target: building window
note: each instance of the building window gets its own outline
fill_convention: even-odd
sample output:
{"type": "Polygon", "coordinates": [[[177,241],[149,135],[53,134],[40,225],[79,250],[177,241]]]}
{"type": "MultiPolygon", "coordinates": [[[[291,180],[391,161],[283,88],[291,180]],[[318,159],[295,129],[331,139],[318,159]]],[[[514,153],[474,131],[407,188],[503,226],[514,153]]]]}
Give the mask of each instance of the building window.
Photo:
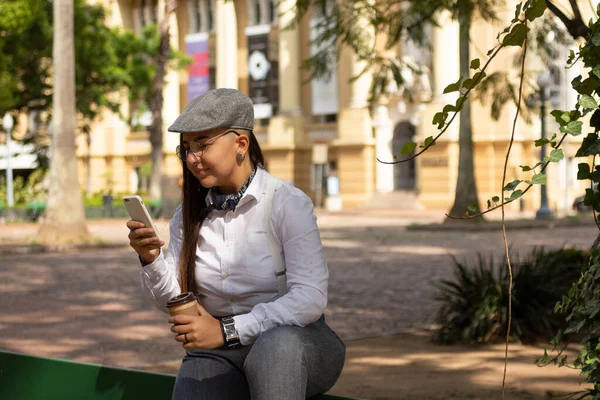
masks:
{"type": "Polygon", "coordinates": [[[277,4],[276,4],[274,0],[269,0],[269,6],[268,4],[269,12],[269,22],[272,24],[278,22],[277,4]]]}
{"type": "Polygon", "coordinates": [[[276,24],[278,21],[277,0],[248,0],[247,4],[248,16],[248,26],[263,25],[269,25],[276,24]]]}
{"type": "Polygon", "coordinates": [[[191,0],[188,4],[188,12],[190,16],[190,24],[189,33],[214,32],[214,0],[191,0]]]}
{"type": "Polygon", "coordinates": [[[207,30],[210,32],[214,31],[214,13],[213,15],[214,9],[214,5],[212,0],[204,0],[206,1],[207,19],[208,23],[207,24],[207,30]]]}
{"type": "Polygon", "coordinates": [[[140,35],[145,27],[150,24],[157,24],[157,0],[140,0],[133,9],[134,27],[135,32],[140,35]]]}

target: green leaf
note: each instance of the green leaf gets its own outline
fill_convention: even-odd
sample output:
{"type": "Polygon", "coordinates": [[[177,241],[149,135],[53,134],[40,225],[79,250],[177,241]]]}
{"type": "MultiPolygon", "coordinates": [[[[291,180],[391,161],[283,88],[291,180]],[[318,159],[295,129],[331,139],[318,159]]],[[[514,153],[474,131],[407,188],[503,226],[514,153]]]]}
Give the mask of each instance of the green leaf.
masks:
{"type": "Polygon", "coordinates": [[[564,332],[565,333],[570,333],[577,332],[582,328],[586,321],[585,319],[581,319],[583,320],[576,321],[567,328],[564,332]]]}
{"type": "Polygon", "coordinates": [[[530,4],[529,8],[525,9],[525,14],[526,18],[530,21],[532,21],[541,16],[542,16],[546,8],[546,4],[544,0],[533,0],[530,4]]]}
{"type": "Polygon", "coordinates": [[[472,88],[474,84],[474,80],[470,78],[468,78],[462,83],[462,87],[466,89],[472,89],[472,88]]]}
{"type": "Polygon", "coordinates": [[[584,139],[580,147],[576,153],[575,157],[583,157],[593,155],[600,154],[600,142],[596,133],[589,133],[584,139]]]}
{"type": "Polygon", "coordinates": [[[448,113],[446,112],[439,112],[434,115],[432,123],[435,125],[436,124],[438,125],[438,129],[440,129],[444,126],[447,116],[448,118],[448,113]]]}
{"type": "Polygon", "coordinates": [[[406,141],[408,142],[405,142],[401,150],[401,154],[406,155],[411,154],[415,149],[417,145],[416,143],[410,141],[406,141]]]}
{"type": "Polygon", "coordinates": [[[600,65],[596,65],[592,70],[592,72],[596,77],[600,78],[600,65]]]}
{"type": "Polygon", "coordinates": [[[584,180],[589,179],[590,173],[590,168],[589,164],[585,163],[579,163],[578,166],[577,180],[584,180]]]}
{"type": "Polygon", "coordinates": [[[457,108],[453,105],[448,104],[444,106],[443,111],[444,112],[446,113],[453,112],[457,111],[457,108]]]}
{"type": "Polygon", "coordinates": [[[582,133],[582,129],[583,123],[580,121],[571,121],[565,126],[560,127],[560,131],[564,133],[567,133],[573,136],[577,136],[581,134],[582,133]]]}
{"type": "Polygon", "coordinates": [[[541,138],[536,140],[535,141],[535,147],[540,147],[550,142],[550,140],[546,138],[541,138]]]}
{"type": "Polygon", "coordinates": [[[542,164],[542,162],[537,162],[536,164],[531,167],[527,166],[519,166],[521,167],[523,172],[532,171],[536,170],[534,169],[536,168],[542,164]]]}
{"type": "Polygon", "coordinates": [[[512,191],[523,181],[519,180],[513,180],[513,181],[507,184],[504,188],[505,191],[512,191]]]}
{"type": "Polygon", "coordinates": [[[590,75],[589,77],[582,81],[580,76],[579,76],[572,80],[572,86],[578,93],[591,95],[594,92],[598,85],[598,79],[594,75],[590,75]]]}
{"type": "Polygon", "coordinates": [[[444,94],[454,92],[459,91],[463,77],[461,76],[458,81],[454,83],[449,85],[445,88],[443,92],[444,94]]]}
{"type": "Polygon", "coordinates": [[[472,78],[474,82],[475,82],[479,83],[486,75],[486,73],[482,71],[475,73],[472,78]]]}
{"type": "Polygon", "coordinates": [[[515,190],[511,195],[511,196],[504,199],[507,201],[511,201],[515,200],[521,196],[522,194],[522,190],[515,190]]]}
{"type": "Polygon", "coordinates": [[[575,58],[575,54],[574,50],[570,49],[572,50],[569,50],[569,54],[568,61],[566,61],[570,64],[575,58]]]}
{"type": "Polygon", "coordinates": [[[550,114],[554,117],[556,121],[560,126],[564,126],[565,125],[569,122],[571,121],[570,114],[571,113],[561,110],[553,110],[550,114]]]}
{"type": "MultiPolygon", "coordinates": [[[[508,33],[510,31],[511,27],[509,26],[502,31],[498,33],[496,39],[498,39],[504,34],[508,33]]],[[[488,56],[492,54],[494,49],[490,49],[487,54],[488,56]]],[[[515,22],[517,21],[512,21],[515,22]]]]}
{"type": "Polygon", "coordinates": [[[547,180],[547,176],[543,173],[539,173],[541,174],[536,174],[532,177],[531,181],[527,182],[530,184],[542,184],[542,185],[546,184],[547,180]]]}
{"type": "Polygon", "coordinates": [[[502,44],[505,46],[522,46],[524,42],[526,35],[529,30],[530,29],[523,24],[520,23],[515,25],[511,30],[503,39],[502,44]]]}
{"type": "Polygon", "coordinates": [[[470,68],[475,70],[480,68],[480,60],[478,59],[473,59],[470,64],[470,68]]]}
{"type": "Polygon", "coordinates": [[[493,198],[492,196],[492,201],[496,203],[497,203],[501,200],[500,199],[498,196],[494,196],[493,198]]]}
{"type": "Polygon", "coordinates": [[[564,154],[562,149],[555,149],[551,151],[550,155],[544,158],[544,162],[548,161],[549,162],[557,162],[563,159],[564,159],[564,154]]]}
{"type": "Polygon", "coordinates": [[[585,109],[594,109],[598,108],[598,105],[596,101],[592,96],[588,95],[583,95],[579,98],[578,103],[585,109]]]}
{"type": "Polygon", "coordinates": [[[432,136],[430,136],[426,138],[424,142],[424,146],[427,147],[431,145],[432,146],[436,145],[435,144],[434,140],[432,136]]]}
{"type": "Polygon", "coordinates": [[[477,205],[475,204],[469,204],[471,205],[467,206],[467,210],[471,212],[475,212],[477,209],[477,205]]]}
{"type": "Polygon", "coordinates": [[[590,118],[590,122],[589,120],[590,127],[595,128],[594,130],[596,131],[600,130],[600,109],[596,109],[593,113],[591,117],[590,118]]]}

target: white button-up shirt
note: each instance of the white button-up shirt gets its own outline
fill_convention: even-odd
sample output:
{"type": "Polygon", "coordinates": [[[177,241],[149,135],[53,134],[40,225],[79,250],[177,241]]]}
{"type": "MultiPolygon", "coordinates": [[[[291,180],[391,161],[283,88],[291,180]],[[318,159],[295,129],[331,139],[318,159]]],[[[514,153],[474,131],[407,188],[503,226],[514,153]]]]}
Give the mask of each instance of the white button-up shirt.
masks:
{"type": "MultiPolygon", "coordinates": [[[[304,326],[317,320],[324,312],[327,302],[328,269],[323,254],[321,241],[311,199],[293,185],[282,182],[273,196],[271,216],[268,221],[264,214],[267,183],[269,175],[264,169],[258,168],[255,176],[234,211],[212,211],[202,225],[197,249],[195,274],[198,290],[198,299],[203,307],[213,316],[235,315],[234,320],[242,345],[250,344],[263,332],[281,325],[291,325],[304,326]],[[287,294],[278,298],[275,268],[269,245],[268,230],[272,230],[280,244],[287,271],[287,294]]],[[[178,268],[183,239],[182,209],[179,205],[170,222],[170,241],[166,255],[160,254],[154,262],[142,267],[141,280],[143,290],[158,308],[165,312],[167,300],[180,293],[178,268]]],[[[212,197],[209,191],[207,205],[212,197]]]]}

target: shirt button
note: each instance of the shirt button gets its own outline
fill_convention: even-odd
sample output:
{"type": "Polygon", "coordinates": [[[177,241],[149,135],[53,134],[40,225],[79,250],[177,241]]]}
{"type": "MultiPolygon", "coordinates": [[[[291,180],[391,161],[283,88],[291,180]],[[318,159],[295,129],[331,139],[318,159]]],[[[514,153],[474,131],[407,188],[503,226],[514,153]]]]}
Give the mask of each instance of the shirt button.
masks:
{"type": "Polygon", "coordinates": [[[228,248],[230,248],[232,244],[229,242],[228,242],[224,245],[228,248]]]}
{"type": "Polygon", "coordinates": [[[232,297],[230,297],[229,300],[230,303],[235,303],[236,301],[236,299],[232,297]]]}
{"type": "Polygon", "coordinates": [[[226,273],[223,273],[222,276],[223,279],[226,279],[230,276],[226,273]]]}

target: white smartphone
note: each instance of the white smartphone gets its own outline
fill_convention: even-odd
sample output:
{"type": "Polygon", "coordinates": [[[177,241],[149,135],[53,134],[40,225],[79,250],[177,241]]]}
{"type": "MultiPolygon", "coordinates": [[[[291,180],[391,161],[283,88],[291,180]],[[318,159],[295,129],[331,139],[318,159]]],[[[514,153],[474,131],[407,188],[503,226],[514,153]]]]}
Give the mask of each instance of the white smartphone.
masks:
{"type": "Polygon", "coordinates": [[[156,235],[160,241],[163,241],[143,201],[140,196],[135,195],[133,196],[127,196],[123,198],[124,204],[132,220],[138,221],[144,223],[146,227],[150,227],[154,229],[156,235]]]}

